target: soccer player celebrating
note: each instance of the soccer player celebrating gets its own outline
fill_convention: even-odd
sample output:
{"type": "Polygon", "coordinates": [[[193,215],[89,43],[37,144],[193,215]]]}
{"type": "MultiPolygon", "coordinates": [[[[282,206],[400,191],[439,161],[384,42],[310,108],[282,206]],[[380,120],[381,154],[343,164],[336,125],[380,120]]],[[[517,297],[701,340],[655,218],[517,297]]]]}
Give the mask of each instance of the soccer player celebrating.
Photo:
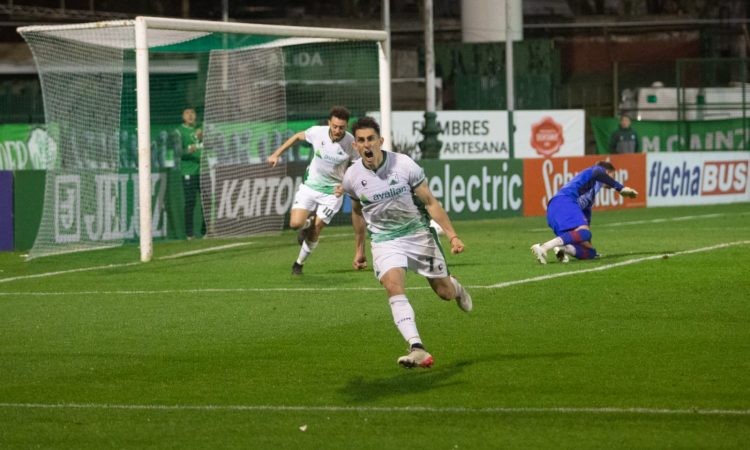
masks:
{"type": "Polygon", "coordinates": [[[336,186],[340,184],[347,168],[358,155],[352,146],[353,138],[347,131],[350,112],[344,107],[333,107],[329,113],[327,126],[313,126],[292,136],[266,159],[273,168],[277,165],[283,152],[299,141],[306,141],[312,144],[314,152],[313,158],[305,173],[304,183],[299,186],[294,198],[290,216],[290,227],[301,232],[297,241],[302,245],[299,254],[292,267],[292,275],[302,275],[304,263],[317,246],[320,233],[342,206],[343,198],[335,193],[336,186]]]}
{"type": "Polygon", "coordinates": [[[408,268],[425,277],[436,294],[444,300],[455,300],[462,311],[469,312],[472,308],[471,297],[461,284],[450,275],[442,250],[428,225],[431,217],[442,227],[449,239],[452,253],[463,253],[464,244],[453,229],[450,219],[429,189],[423,169],[405,155],[382,150],[383,140],[378,122],[369,117],[362,117],[353,125],[354,145],[361,157],[346,172],[341,189],[352,198],[352,221],[355,232],[356,249],[353,266],[358,270],[366,268],[365,231],[369,231],[375,275],[386,290],[395,324],[410,347],[407,355],[397,358],[402,367],[431,367],[434,358],[426,351],[416,327],[414,311],[405,294],[405,273],[408,268]]]}
{"type": "Polygon", "coordinates": [[[600,161],[595,165],[582,171],[558,191],[556,195],[549,201],[547,208],[547,222],[557,237],[543,244],[534,244],[531,248],[532,254],[542,264],[547,264],[547,252],[552,249],[560,262],[567,263],[570,256],[574,256],[578,259],[591,259],[598,256],[596,249],[591,245],[592,235],[590,227],[592,208],[597,192],[603,187],[616,189],[623,197],[636,198],[638,194],[634,189],[624,186],[614,179],[615,168],[609,161],[600,161]]]}

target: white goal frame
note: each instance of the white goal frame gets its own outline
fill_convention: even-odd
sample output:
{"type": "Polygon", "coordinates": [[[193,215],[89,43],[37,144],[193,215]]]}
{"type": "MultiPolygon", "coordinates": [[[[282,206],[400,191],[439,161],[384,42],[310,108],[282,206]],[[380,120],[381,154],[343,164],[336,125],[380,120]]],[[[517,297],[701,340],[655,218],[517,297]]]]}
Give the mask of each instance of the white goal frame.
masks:
{"type": "Polygon", "coordinates": [[[282,36],[301,38],[315,38],[356,41],[372,41],[378,44],[378,62],[381,133],[385,142],[385,148],[390,148],[391,140],[391,81],[389,56],[387,52],[388,32],[379,30],[363,30],[332,28],[289,26],[180,19],[139,16],[132,20],[111,21],[71,25],[22,27],[27,31],[37,30],[42,31],[115,27],[133,27],[136,59],[136,91],[138,155],[140,254],[140,262],[149,262],[153,256],[152,215],[151,210],[151,141],[149,75],[149,30],[170,30],[192,32],[208,32],[282,36]]]}

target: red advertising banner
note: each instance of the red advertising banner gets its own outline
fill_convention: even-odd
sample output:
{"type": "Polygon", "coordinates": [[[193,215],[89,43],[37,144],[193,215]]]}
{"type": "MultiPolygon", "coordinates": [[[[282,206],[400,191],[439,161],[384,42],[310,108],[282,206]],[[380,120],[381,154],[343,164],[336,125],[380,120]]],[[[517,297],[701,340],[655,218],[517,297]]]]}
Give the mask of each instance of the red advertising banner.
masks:
{"type": "MultiPolygon", "coordinates": [[[[592,156],[543,159],[525,159],[523,168],[524,176],[524,216],[530,216],[545,215],[548,202],[558,191],[562,187],[581,171],[604,159],[602,156],[590,155],[592,156]]],[[[610,155],[608,159],[616,168],[615,179],[621,183],[634,189],[640,193],[639,197],[635,199],[625,199],[615,191],[610,189],[601,189],[597,196],[594,210],[629,208],[638,208],[646,206],[646,154],[627,154],[625,155],[610,155]]]]}

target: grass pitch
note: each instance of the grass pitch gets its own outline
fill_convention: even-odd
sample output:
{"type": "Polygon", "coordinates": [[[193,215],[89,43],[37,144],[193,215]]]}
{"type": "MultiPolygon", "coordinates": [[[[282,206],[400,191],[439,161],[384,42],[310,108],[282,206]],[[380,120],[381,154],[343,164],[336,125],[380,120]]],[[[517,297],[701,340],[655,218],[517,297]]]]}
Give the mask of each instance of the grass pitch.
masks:
{"type": "Polygon", "coordinates": [[[436,361],[432,370],[403,370],[395,363],[407,348],[393,324],[385,293],[371,273],[351,271],[354,244],[350,227],[328,227],[302,278],[289,275],[298,250],[293,233],[236,241],[208,240],[157,244],[154,262],[140,265],[135,246],[24,261],[16,254],[0,254],[0,448],[350,448],[373,449],[396,448],[747,448],[750,435],[750,205],[645,209],[594,213],[593,231],[595,247],[606,256],[598,260],[540,266],[529,253],[529,245],[552,238],[543,217],[454,223],[468,248],[464,254],[447,256],[452,271],[472,293],[475,310],[468,315],[433,295],[422,278],[409,274],[407,285],[420,333],[436,361]],[[212,252],[212,246],[243,244],[212,252]]]}

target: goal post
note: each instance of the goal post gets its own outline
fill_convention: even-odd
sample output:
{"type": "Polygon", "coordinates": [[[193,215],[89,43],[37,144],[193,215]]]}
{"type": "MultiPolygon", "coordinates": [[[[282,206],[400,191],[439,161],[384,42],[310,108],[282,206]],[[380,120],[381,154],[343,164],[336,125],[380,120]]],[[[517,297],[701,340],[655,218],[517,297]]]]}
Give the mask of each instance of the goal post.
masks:
{"type": "Polygon", "coordinates": [[[43,218],[31,257],[111,246],[136,238],[140,245],[140,260],[146,262],[153,258],[154,230],[165,226],[167,215],[155,215],[154,183],[176,183],[167,175],[155,181],[154,171],[164,165],[163,149],[168,138],[166,111],[185,102],[183,88],[205,105],[202,134],[212,155],[201,159],[200,185],[211,188],[211,194],[201,193],[202,208],[212,214],[208,234],[216,236],[239,236],[281,228],[279,213],[284,205],[278,200],[283,186],[285,199],[292,195],[291,187],[278,181],[278,172],[269,175],[263,156],[287,136],[273,129],[288,121],[324,119],[329,106],[341,104],[360,114],[380,106],[382,134],[388,146],[391,138],[390,65],[385,51],[386,31],[287,26],[147,17],[138,17],[134,20],[68,25],[23,27],[18,29],[32,49],[42,84],[49,139],[58,139],[56,160],[49,163],[55,177],[47,177],[43,218]],[[296,48],[330,56],[330,67],[309,69],[294,67],[305,53],[296,48]],[[256,216],[261,209],[277,215],[260,225],[238,225],[236,215],[256,216]],[[238,154],[238,145],[244,145],[253,133],[274,137],[259,143],[253,154],[238,154]],[[137,156],[137,177],[125,178],[120,171],[129,151],[137,156]],[[278,186],[276,204],[247,199],[265,186],[272,190],[278,186]],[[355,71],[356,66],[372,67],[374,85],[362,83],[355,71]],[[217,198],[221,189],[246,202],[243,206],[228,205],[217,198]],[[112,206],[84,217],[83,211],[104,198],[112,206]],[[357,42],[375,46],[377,53],[371,60],[365,47],[350,47],[357,42]],[[83,192],[78,203],[60,194],[77,189],[83,192]],[[77,231],[62,237],[58,229],[72,222],[77,231]],[[81,228],[96,228],[95,238],[82,237],[81,228]],[[180,79],[181,68],[190,66],[191,79],[180,79]],[[135,131],[137,146],[126,139],[130,126],[135,131]],[[136,199],[131,207],[118,197],[128,194],[136,199]],[[114,154],[103,148],[120,137],[114,154]],[[163,71],[177,74],[165,80],[163,71]],[[66,180],[78,183],[72,186],[65,185],[66,180]],[[253,183],[246,178],[261,177],[253,183]],[[106,102],[102,92],[110,92],[106,102]],[[112,223],[97,225],[102,219],[112,223]],[[220,179],[229,172],[231,179],[220,179]]]}

